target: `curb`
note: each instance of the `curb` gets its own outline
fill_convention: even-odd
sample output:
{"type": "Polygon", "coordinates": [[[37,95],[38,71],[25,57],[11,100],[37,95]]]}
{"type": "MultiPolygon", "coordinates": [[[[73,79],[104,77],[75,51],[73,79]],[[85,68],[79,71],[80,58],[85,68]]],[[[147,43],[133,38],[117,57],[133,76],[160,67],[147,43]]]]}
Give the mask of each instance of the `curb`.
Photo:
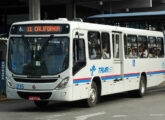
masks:
{"type": "Polygon", "coordinates": [[[6,98],[0,98],[0,101],[6,101],[8,99],[6,98]]]}

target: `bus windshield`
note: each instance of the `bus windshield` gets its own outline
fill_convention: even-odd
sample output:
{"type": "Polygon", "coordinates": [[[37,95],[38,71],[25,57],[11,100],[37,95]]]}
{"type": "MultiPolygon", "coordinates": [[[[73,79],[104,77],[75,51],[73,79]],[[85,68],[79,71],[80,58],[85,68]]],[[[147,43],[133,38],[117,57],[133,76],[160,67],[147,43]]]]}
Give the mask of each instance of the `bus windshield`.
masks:
{"type": "Polygon", "coordinates": [[[68,68],[69,60],[69,38],[67,37],[11,37],[9,41],[8,63],[9,70],[14,73],[20,75],[38,76],[45,75],[55,75],[61,72],[62,72],[68,68]]]}

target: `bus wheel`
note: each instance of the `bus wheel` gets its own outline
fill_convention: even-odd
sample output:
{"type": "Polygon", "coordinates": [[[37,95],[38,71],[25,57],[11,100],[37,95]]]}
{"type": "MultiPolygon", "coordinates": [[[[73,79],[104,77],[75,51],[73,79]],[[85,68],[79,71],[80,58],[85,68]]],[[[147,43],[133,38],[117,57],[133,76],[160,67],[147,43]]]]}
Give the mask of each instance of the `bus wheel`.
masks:
{"type": "Polygon", "coordinates": [[[136,92],[137,93],[137,97],[143,97],[146,91],[146,84],[145,77],[143,76],[141,76],[139,88],[136,92]]]}
{"type": "Polygon", "coordinates": [[[47,106],[48,105],[48,101],[34,101],[35,105],[40,108],[43,108],[47,106]]]}
{"type": "Polygon", "coordinates": [[[98,93],[97,86],[95,82],[92,82],[92,83],[90,91],[90,95],[88,99],[87,100],[87,106],[89,107],[93,107],[97,104],[98,98],[98,93]]]}

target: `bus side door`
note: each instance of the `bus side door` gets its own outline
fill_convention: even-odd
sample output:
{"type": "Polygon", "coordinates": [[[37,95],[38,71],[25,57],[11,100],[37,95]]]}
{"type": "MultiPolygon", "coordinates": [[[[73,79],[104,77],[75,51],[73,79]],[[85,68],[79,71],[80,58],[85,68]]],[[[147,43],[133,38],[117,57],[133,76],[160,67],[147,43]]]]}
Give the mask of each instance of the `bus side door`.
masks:
{"type": "Polygon", "coordinates": [[[89,77],[89,71],[87,70],[86,63],[87,65],[86,58],[86,51],[87,47],[85,47],[87,43],[86,44],[87,36],[87,31],[83,30],[76,29],[74,30],[73,31],[73,44],[72,42],[73,48],[72,46],[73,52],[73,56],[72,54],[73,62],[72,60],[73,67],[72,71],[73,77],[73,100],[77,100],[84,99],[89,97],[89,93],[88,89],[85,89],[89,87],[89,84],[90,80],[85,81],[81,80],[78,79],[87,78],[89,77]]]}
{"type": "Polygon", "coordinates": [[[113,89],[114,93],[121,92],[124,90],[124,80],[123,61],[124,57],[123,56],[123,49],[122,51],[123,47],[122,38],[122,33],[118,32],[114,32],[112,33],[112,37],[113,53],[113,76],[114,80],[113,78],[114,85],[113,83],[114,88],[113,86],[114,90],[113,89]]]}

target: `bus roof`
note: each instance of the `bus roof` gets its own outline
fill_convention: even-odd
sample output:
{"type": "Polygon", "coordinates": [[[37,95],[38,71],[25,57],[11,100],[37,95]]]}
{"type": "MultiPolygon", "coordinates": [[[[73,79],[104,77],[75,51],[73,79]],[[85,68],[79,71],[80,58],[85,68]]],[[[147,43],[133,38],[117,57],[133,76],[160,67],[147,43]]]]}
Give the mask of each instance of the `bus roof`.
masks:
{"type": "Polygon", "coordinates": [[[114,26],[110,25],[106,25],[93,23],[82,22],[72,21],[60,20],[56,19],[58,20],[44,20],[32,21],[28,21],[13,23],[13,25],[19,25],[34,24],[69,24],[71,27],[71,29],[77,28],[81,28],[82,29],[94,31],[96,30],[105,31],[103,30],[108,31],[121,31],[119,32],[125,31],[127,34],[127,32],[132,33],[133,33],[133,32],[137,34],[137,32],[140,34],[144,34],[144,33],[153,35],[151,34],[155,33],[153,34],[158,34],[163,36],[163,33],[158,31],[151,32],[150,30],[145,30],[132,28],[122,27],[114,26]]]}
{"type": "MultiPolygon", "coordinates": [[[[22,24],[20,25],[33,24],[53,24],[57,23],[62,24],[62,23],[65,24],[69,23],[68,24],[72,22],[73,21],[64,20],[60,20],[56,19],[58,20],[38,20],[34,21],[36,20],[32,21],[26,21],[13,23],[13,25],[17,25],[22,24]]],[[[74,22],[75,22],[75,21],[74,20],[74,22]]]]}

